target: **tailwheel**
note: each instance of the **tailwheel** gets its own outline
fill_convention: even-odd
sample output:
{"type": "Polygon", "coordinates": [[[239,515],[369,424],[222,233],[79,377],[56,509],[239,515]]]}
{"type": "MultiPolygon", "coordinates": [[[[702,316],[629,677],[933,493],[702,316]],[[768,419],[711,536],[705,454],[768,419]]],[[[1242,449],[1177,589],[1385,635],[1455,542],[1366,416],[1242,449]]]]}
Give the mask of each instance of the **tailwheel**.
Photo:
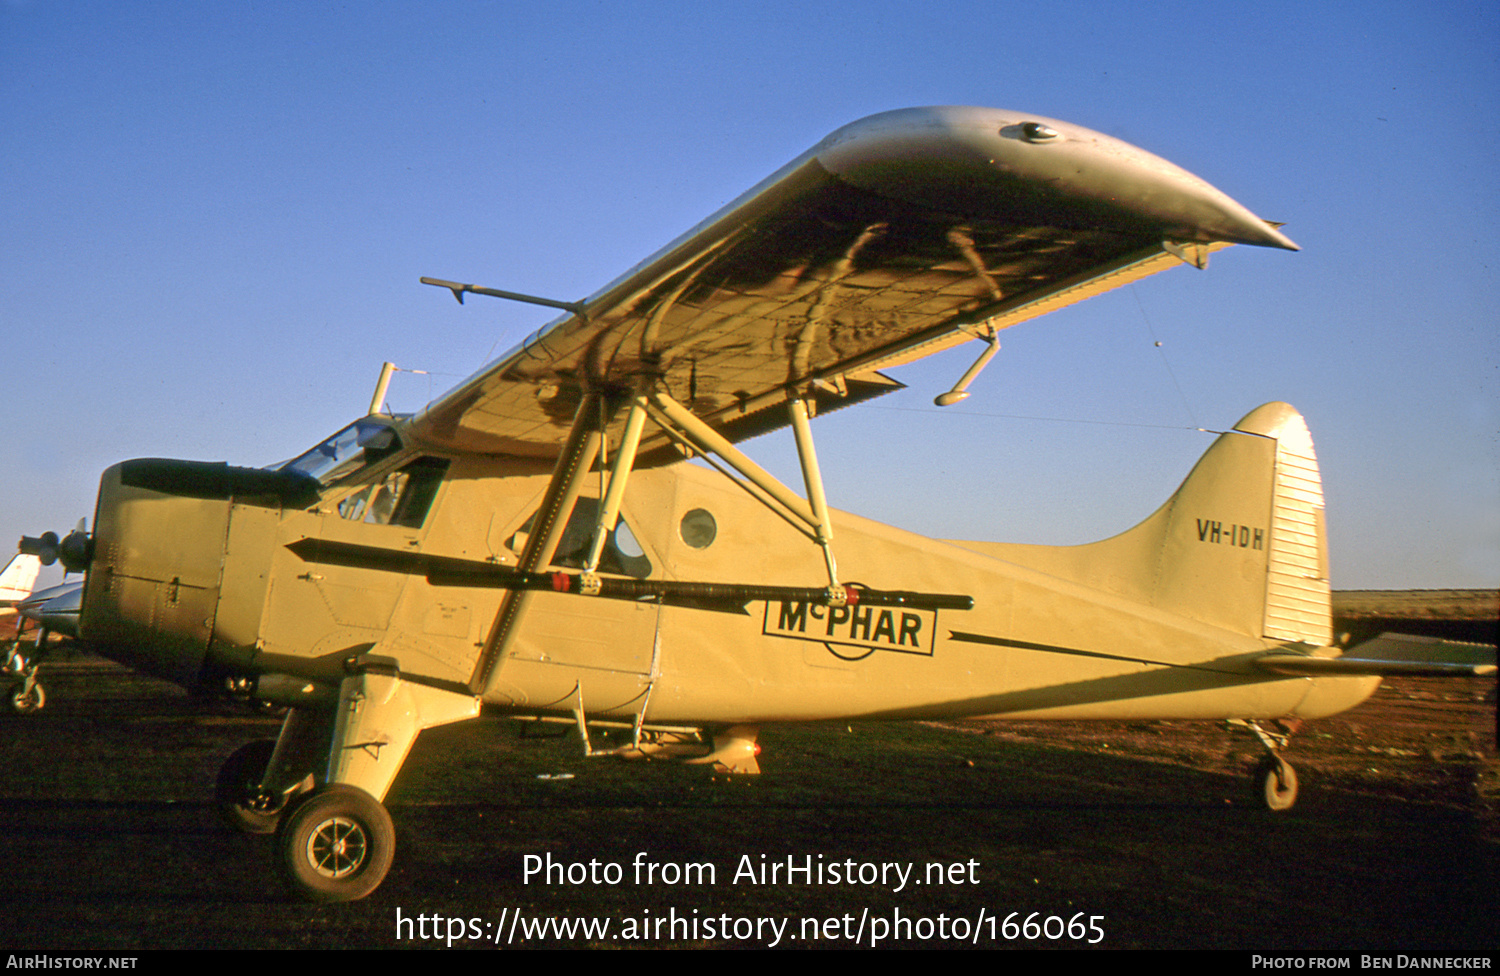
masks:
{"type": "Polygon", "coordinates": [[[350,901],[365,897],[382,882],[392,862],[394,850],[394,826],[385,808],[366,791],[344,784],[333,784],[311,791],[291,806],[277,831],[278,862],[289,883],[304,899],[321,902],[350,901]]]}
{"type": "Polygon", "coordinates": [[[10,707],[15,713],[24,715],[34,713],[42,709],[45,704],[46,698],[45,690],[40,683],[33,681],[21,681],[11,686],[7,695],[7,700],[10,707]]]}
{"type": "Polygon", "coordinates": [[[247,834],[270,834],[276,832],[285,804],[285,798],[266,791],[262,785],[276,742],[268,739],[248,743],[231,754],[221,767],[216,780],[215,797],[221,816],[232,827],[247,834]]]}
{"type": "Polygon", "coordinates": [[[1258,766],[1254,778],[1257,794],[1268,809],[1274,812],[1284,811],[1292,807],[1296,801],[1298,790],[1298,784],[1295,769],[1278,755],[1272,754],[1265,757],[1258,766]]]}

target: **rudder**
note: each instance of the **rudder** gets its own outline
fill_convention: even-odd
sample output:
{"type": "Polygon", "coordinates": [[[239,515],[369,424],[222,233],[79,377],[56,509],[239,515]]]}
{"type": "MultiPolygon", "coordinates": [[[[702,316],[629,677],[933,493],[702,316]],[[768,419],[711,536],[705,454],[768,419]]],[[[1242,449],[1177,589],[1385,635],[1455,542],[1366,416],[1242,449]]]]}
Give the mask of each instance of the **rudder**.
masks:
{"type": "Polygon", "coordinates": [[[1264,433],[1277,439],[1277,460],[1271,523],[1271,548],[1267,578],[1266,612],[1263,636],[1324,646],[1332,641],[1331,594],[1325,519],[1325,505],[1318,465],[1310,433],[1301,415],[1288,404],[1268,404],[1243,419],[1236,429],[1244,429],[1264,412],[1277,415],[1272,422],[1273,430],[1264,433]]]}

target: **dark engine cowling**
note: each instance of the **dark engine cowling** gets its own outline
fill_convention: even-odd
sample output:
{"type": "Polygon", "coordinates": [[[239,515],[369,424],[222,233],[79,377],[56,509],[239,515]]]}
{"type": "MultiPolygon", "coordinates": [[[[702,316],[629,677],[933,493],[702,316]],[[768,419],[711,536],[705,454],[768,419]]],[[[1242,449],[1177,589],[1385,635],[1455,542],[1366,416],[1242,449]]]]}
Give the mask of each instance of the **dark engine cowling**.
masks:
{"type": "Polygon", "coordinates": [[[317,498],[316,482],[299,474],[189,461],[142,459],[115,464],[102,475],[80,625],[80,638],[102,654],[192,688],[198,683],[219,606],[231,504],[253,504],[276,508],[311,505],[317,498]]]}

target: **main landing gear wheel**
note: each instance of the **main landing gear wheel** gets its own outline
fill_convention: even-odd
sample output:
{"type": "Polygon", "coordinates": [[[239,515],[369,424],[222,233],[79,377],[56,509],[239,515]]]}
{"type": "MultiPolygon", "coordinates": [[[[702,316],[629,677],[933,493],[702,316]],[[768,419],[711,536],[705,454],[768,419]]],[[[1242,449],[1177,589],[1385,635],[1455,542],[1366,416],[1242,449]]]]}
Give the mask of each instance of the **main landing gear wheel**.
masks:
{"type": "Polygon", "coordinates": [[[285,804],[284,798],[267,794],[260,788],[275,747],[275,740],[266,739],[248,743],[231,754],[221,767],[216,780],[215,797],[221,816],[232,827],[247,834],[270,834],[276,832],[285,804]]]}
{"type": "Polygon", "coordinates": [[[45,707],[46,695],[43,687],[40,683],[32,682],[28,690],[27,682],[23,681],[12,685],[7,694],[7,701],[9,706],[15,713],[23,715],[35,713],[45,707]]]}
{"type": "Polygon", "coordinates": [[[277,832],[279,864],[288,881],[303,898],[321,902],[350,901],[365,897],[382,882],[392,862],[394,851],[394,828],[386,809],[368,793],[350,785],[334,784],[311,791],[291,806],[277,832]]]}
{"type": "Polygon", "coordinates": [[[1258,796],[1269,810],[1279,812],[1291,808],[1297,799],[1298,787],[1296,773],[1292,766],[1278,756],[1271,755],[1264,758],[1257,768],[1254,779],[1258,796]]]}

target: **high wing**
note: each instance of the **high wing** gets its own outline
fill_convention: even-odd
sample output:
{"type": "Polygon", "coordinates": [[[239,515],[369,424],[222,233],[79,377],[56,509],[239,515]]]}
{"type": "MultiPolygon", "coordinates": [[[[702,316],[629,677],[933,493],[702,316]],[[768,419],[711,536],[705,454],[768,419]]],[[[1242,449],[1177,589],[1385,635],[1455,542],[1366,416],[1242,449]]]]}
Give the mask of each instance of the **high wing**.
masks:
{"type": "MultiPolygon", "coordinates": [[[[786,424],[786,400],[812,397],[823,410],[876,396],[900,385],[876,372],[1012,325],[1186,261],[1202,267],[1210,250],[1235,242],[1296,249],[1278,230],[1197,177],[1131,145],[1068,123],[1000,110],[944,107],[885,112],[844,127],[693,230],[581,303],[476,374],[408,422],[407,437],[448,450],[555,458],[586,390],[622,399],[651,389],[673,398],[733,442],[786,424]]],[[[641,442],[641,464],[679,458],[658,431],[641,442]]],[[[452,288],[459,301],[468,286],[428,281],[452,288]]]]}

